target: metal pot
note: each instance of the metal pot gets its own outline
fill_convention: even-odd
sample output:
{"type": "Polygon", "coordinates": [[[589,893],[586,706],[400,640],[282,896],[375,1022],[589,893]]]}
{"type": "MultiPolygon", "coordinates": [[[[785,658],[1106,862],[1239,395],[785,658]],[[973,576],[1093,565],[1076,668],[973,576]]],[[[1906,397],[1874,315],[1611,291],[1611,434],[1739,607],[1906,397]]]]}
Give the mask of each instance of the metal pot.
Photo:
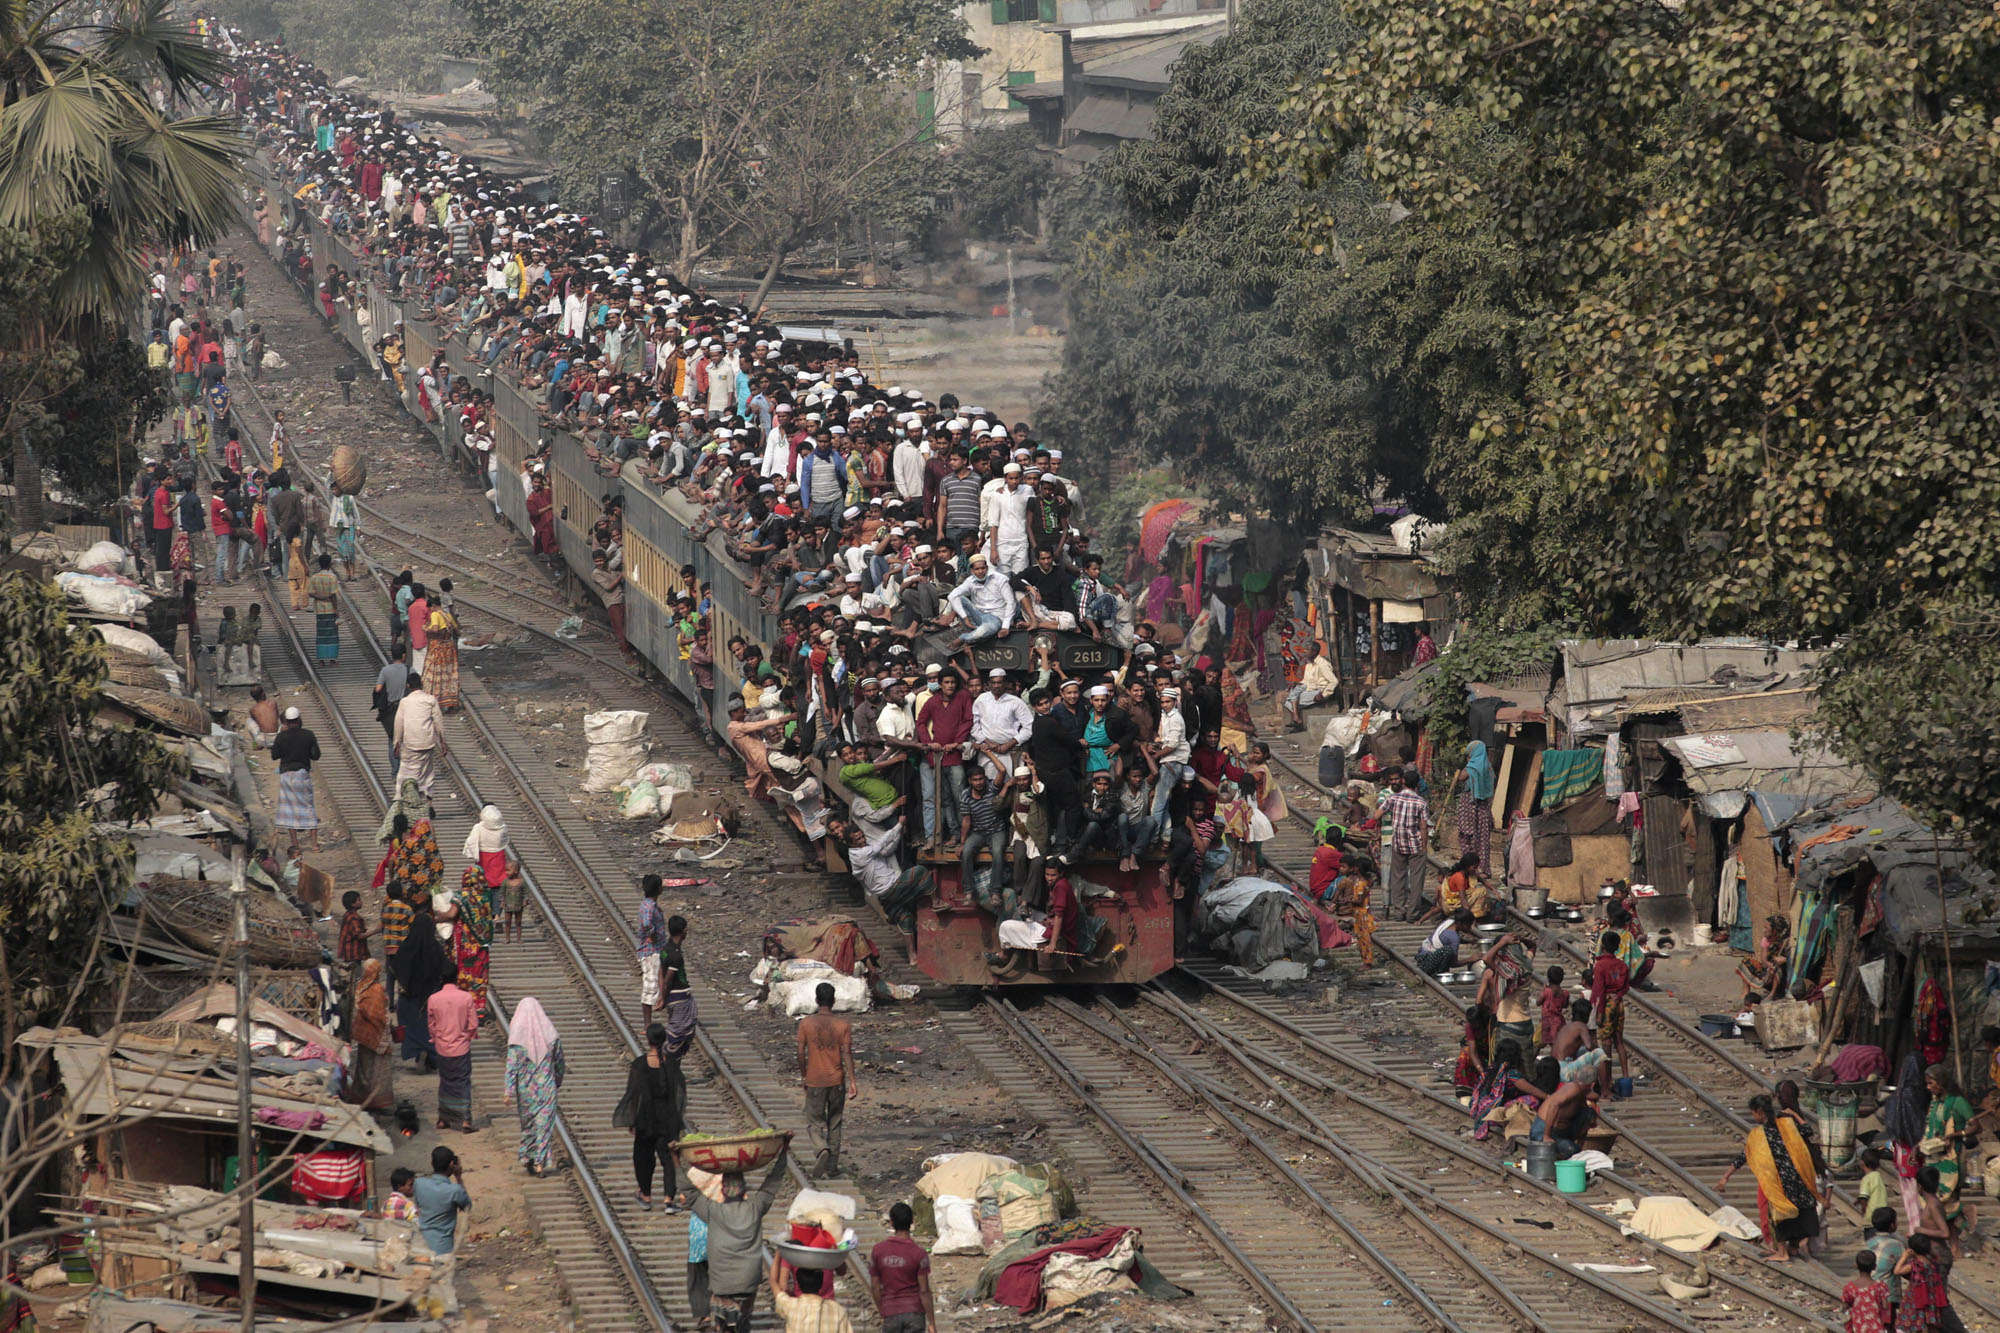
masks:
{"type": "Polygon", "coordinates": [[[1612,899],[1619,896],[1619,891],[1616,886],[1607,884],[1600,887],[1597,893],[1597,897],[1600,901],[1612,899]]]}
{"type": "Polygon", "coordinates": [[[1530,906],[1523,909],[1523,914],[1530,919],[1537,920],[1544,919],[1548,914],[1547,906],[1530,906]]]}
{"type": "Polygon", "coordinates": [[[1474,926],[1474,932],[1483,939],[1490,941],[1497,938],[1506,933],[1508,927],[1503,923],[1479,923],[1474,926]]]}
{"type": "Polygon", "coordinates": [[[1569,922],[1581,922],[1584,918],[1583,910],[1573,907],[1562,909],[1561,915],[1562,919],[1569,922]]]}

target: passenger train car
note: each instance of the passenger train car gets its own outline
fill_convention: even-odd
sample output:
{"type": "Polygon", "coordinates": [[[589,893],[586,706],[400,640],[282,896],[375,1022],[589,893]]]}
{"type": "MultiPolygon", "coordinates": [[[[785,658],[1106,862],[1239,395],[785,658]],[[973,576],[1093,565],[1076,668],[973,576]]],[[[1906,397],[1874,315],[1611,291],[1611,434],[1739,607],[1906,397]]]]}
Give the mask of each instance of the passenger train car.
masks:
{"type": "MultiPolygon", "coordinates": [[[[673,595],[687,586],[683,571],[712,589],[711,644],[724,645],[734,634],[767,647],[780,638],[777,616],[748,592],[743,567],[729,555],[719,532],[697,540],[698,507],[685,496],[652,483],[631,463],[616,477],[600,471],[578,437],[544,428],[534,399],[501,375],[488,374],[460,341],[439,342],[439,332],[408,303],[394,302],[370,282],[363,316],[343,305],[338,321],[343,338],[366,358],[374,342],[401,323],[408,368],[422,367],[442,349],[452,370],[494,397],[495,503],[518,534],[530,535],[522,471],[544,438],[551,440],[548,462],[561,560],[582,587],[590,589],[592,530],[610,497],[622,497],[625,551],[626,634],[634,649],[721,733],[727,722],[724,700],[741,685],[729,653],[715,653],[715,687],[704,700],[681,656],[670,613],[673,595]]],[[[1107,928],[1093,957],[1046,960],[1000,945],[993,920],[961,885],[956,855],[927,857],[939,886],[933,902],[919,909],[915,961],[936,982],[965,986],[1144,982],[1174,963],[1173,901],[1157,860],[1123,873],[1115,856],[1093,857],[1071,870],[1072,883],[1107,928]]],[[[316,282],[334,265],[350,275],[367,275],[372,267],[295,203],[282,184],[268,182],[268,191],[309,234],[316,282]]],[[[1084,635],[1054,635],[1057,657],[1069,673],[1084,673],[1117,667],[1117,651],[1084,635]]],[[[980,646],[973,655],[980,670],[1028,671],[1033,639],[1018,633],[980,646]]],[[[427,424],[448,464],[466,471],[482,466],[451,413],[427,424]]],[[[814,847],[830,869],[845,870],[840,850],[821,838],[814,847]]],[[[420,423],[415,374],[408,375],[403,406],[420,423]]],[[[822,775],[829,792],[841,795],[837,779],[822,775]]]]}

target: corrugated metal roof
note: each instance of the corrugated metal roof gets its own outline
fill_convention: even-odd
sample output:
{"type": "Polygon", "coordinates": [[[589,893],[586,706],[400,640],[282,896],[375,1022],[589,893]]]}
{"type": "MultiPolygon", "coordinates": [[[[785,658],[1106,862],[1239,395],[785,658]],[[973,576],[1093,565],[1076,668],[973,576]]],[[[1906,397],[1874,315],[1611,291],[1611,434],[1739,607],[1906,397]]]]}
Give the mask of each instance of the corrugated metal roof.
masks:
{"type": "Polygon", "coordinates": [[[1647,640],[1570,640],[1561,645],[1568,722],[1573,735],[1601,734],[1611,729],[1627,703],[1664,690],[1684,691],[1679,701],[1692,700],[1711,690],[1716,697],[1762,693],[1805,685],[1822,652],[1782,648],[1754,639],[1714,639],[1684,645],[1647,640]]]}
{"type": "Polygon", "coordinates": [[[1871,784],[1860,770],[1821,747],[1795,748],[1787,731],[1772,729],[1705,732],[1662,739],[1660,744],[1681,761],[1689,788],[1701,795],[1727,791],[1759,791],[1797,795],[1815,799],[1851,794],[1869,788],[1871,784]]]}
{"type": "Polygon", "coordinates": [[[1077,132],[1134,140],[1149,139],[1156,108],[1149,103],[1131,104],[1122,99],[1106,95],[1090,95],[1083,98],[1065,119],[1065,128],[1077,132]]]}

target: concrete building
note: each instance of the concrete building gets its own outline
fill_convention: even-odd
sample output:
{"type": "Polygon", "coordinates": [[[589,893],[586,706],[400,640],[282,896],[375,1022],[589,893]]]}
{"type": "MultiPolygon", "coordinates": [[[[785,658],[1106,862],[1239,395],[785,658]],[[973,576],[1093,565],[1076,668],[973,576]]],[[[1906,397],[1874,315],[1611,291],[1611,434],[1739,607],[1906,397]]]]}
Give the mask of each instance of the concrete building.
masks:
{"type": "Polygon", "coordinates": [[[1145,137],[1151,120],[1150,105],[1167,86],[1167,68],[1189,44],[1212,40],[1227,29],[1226,0],[980,0],[963,8],[971,40],[985,51],[979,58],[940,65],[930,88],[918,91],[919,118],[934,122],[939,139],[954,140],[975,129],[1032,122],[1045,146],[1061,148],[1071,141],[1064,125],[1079,111],[1083,114],[1074,139],[1089,155],[1122,138],[1145,137]]]}

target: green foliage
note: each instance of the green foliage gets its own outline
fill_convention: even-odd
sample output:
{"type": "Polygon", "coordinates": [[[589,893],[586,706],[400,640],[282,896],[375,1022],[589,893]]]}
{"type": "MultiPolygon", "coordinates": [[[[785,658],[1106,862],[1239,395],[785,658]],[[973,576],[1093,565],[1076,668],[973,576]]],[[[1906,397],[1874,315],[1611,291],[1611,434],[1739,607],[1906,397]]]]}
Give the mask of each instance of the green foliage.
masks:
{"type": "MultiPolygon", "coordinates": [[[[1514,249],[1463,218],[1411,219],[1354,163],[1339,163],[1318,177],[1258,169],[1245,144],[1288,137],[1299,122],[1281,103],[1283,89],[1310,79],[1358,40],[1353,9],[1301,0],[1261,0],[1246,6],[1232,35],[1182,56],[1154,122],[1155,140],[1123,146],[1085,186],[1066,190],[1053,202],[1072,323],[1044,427],[1087,459],[1101,453],[1165,460],[1198,478],[1231,506],[1308,528],[1324,521],[1368,522],[1376,499],[1398,499],[1431,516],[1455,520],[1502,505],[1532,519],[1537,507],[1520,495],[1520,471],[1494,450],[1467,444],[1475,424],[1518,403],[1525,381],[1519,353],[1522,262],[1514,249]],[[1300,218],[1335,220],[1301,245],[1300,218]]],[[[1492,552],[1517,548],[1489,525],[1469,522],[1460,529],[1483,560],[1466,562],[1468,580],[1483,579],[1492,552]]]]}
{"type": "Polygon", "coordinates": [[[172,11],[171,0],[119,0],[100,22],[83,22],[63,0],[12,0],[0,8],[0,227],[28,227],[81,207],[88,215],[85,242],[57,272],[50,305],[39,322],[54,337],[117,324],[144,293],[139,253],[144,244],[201,244],[224,232],[233,221],[237,167],[246,148],[233,119],[190,113],[191,101],[227,73],[227,59],[206,47],[172,11]]]}
{"type": "Polygon", "coordinates": [[[1838,753],[1854,756],[1887,794],[1943,830],[1963,832],[1986,866],[2000,866],[2000,597],[1968,591],[1915,603],[1865,625],[1823,662],[1819,672],[1820,695],[1814,725],[1838,753]]]}
{"type": "MultiPolygon", "coordinates": [[[[1584,514],[1617,519],[1618,540],[1548,542],[1511,576],[1555,603],[1575,603],[1595,627],[1677,634],[1752,631],[1833,635],[1898,601],[1993,577],[2000,513],[2000,143],[1993,104],[2000,26],[1990,8],[1951,4],[1904,12],[1809,0],[1746,9],[1707,1],[1666,9],[1593,0],[1553,7],[1475,0],[1416,7],[1358,0],[1352,18],[1368,35],[1299,88],[1253,158],[1262,178],[1310,189],[1356,169],[1427,227],[1450,220],[1519,256],[1522,367],[1531,377],[1522,410],[1489,412],[1467,443],[1531,465],[1537,493],[1501,519],[1564,528],[1584,514]]],[[[1338,212],[1314,205],[1300,211],[1309,245],[1341,230],[1338,212]]]]}
{"type": "Polygon", "coordinates": [[[74,498],[91,503],[109,499],[136,469],[135,431],[161,418],[168,404],[165,389],[145,366],[144,351],[125,338],[105,336],[83,343],[45,338],[42,326],[65,268],[86,252],[89,216],[79,207],[28,228],[0,226],[0,435],[18,447],[24,439],[44,468],[58,475],[74,498]]]}
{"type": "Polygon", "coordinates": [[[672,268],[684,277],[717,246],[739,239],[762,251],[803,224],[812,229],[879,195],[880,182],[895,175],[898,141],[918,135],[915,115],[906,109],[900,135],[888,135],[881,112],[885,94],[932,61],[974,54],[956,7],[945,0],[812,0],[780,7],[751,0],[699,0],[669,8],[654,0],[463,0],[499,93],[544,107],[560,188],[587,210],[596,199],[602,174],[628,174],[639,182],[637,229],[674,235],[672,268]],[[805,181],[782,181],[762,173],[765,163],[810,162],[818,173],[805,181]],[[814,184],[830,195],[826,201],[805,200],[804,191],[814,184]]]}
{"type": "Polygon", "coordinates": [[[1547,669],[1554,660],[1562,639],[1575,637],[1575,631],[1555,624],[1525,630],[1497,631],[1462,626],[1436,660],[1436,669],[1424,685],[1424,698],[1429,711],[1425,730],[1434,747],[1434,772],[1453,773],[1463,764],[1467,736],[1465,729],[1467,689],[1474,683],[1503,681],[1511,677],[1547,669]]]}
{"type": "Polygon", "coordinates": [[[82,975],[95,931],[132,881],[133,855],[127,840],[95,832],[85,796],[106,784],[116,784],[95,817],[115,821],[147,817],[178,770],[176,761],[140,731],[96,725],[93,719],[105,670],[105,650],[97,634],[73,631],[56,588],[13,572],[0,577],[0,972],[0,983],[9,999],[1,1039],[10,1050],[19,1027],[58,1008],[82,975]]]}
{"type": "Polygon", "coordinates": [[[1023,125],[974,130],[943,159],[942,185],[954,195],[963,227],[971,237],[1000,241],[1034,236],[1039,207],[1056,185],[1055,159],[1040,148],[1033,128],[1023,125]]]}
{"type": "Polygon", "coordinates": [[[450,0],[240,0],[253,22],[262,20],[261,8],[295,50],[335,76],[355,75],[375,86],[429,93],[438,91],[443,60],[470,47],[462,18],[450,0]]]}

